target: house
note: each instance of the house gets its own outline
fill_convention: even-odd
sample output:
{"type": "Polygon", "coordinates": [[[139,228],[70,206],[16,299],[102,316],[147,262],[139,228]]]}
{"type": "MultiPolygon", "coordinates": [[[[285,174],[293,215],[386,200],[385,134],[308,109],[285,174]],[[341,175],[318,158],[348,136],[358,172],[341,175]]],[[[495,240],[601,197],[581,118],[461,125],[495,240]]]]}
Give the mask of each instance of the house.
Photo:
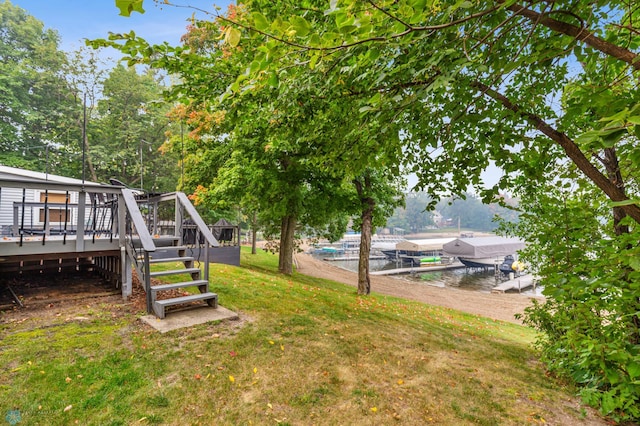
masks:
{"type": "MultiPolygon", "coordinates": [[[[0,280],[31,273],[47,274],[84,269],[96,271],[120,289],[125,300],[132,294],[132,272],[134,268],[146,293],[148,311],[164,319],[166,307],[201,301],[217,308],[217,295],[209,291],[209,265],[212,248],[221,246],[184,193],[179,192],[155,195],[144,194],[119,185],[97,183],[3,166],[0,166],[0,280]],[[165,275],[177,275],[181,280],[174,284],[152,285],[151,278],[165,275]],[[162,295],[171,290],[189,288],[198,289],[188,296],[167,298],[162,295]],[[151,265],[159,263],[181,264],[183,268],[151,272],[151,265]],[[198,237],[188,242],[186,227],[198,237]],[[171,211],[172,220],[161,217],[164,211],[171,211]],[[196,261],[203,261],[203,271],[196,265],[196,261]],[[168,224],[161,234],[159,223],[168,224]]],[[[239,263],[239,246],[226,246],[227,253],[232,253],[230,263],[239,263]]],[[[229,239],[229,225],[225,225],[225,237],[229,239]]]]}

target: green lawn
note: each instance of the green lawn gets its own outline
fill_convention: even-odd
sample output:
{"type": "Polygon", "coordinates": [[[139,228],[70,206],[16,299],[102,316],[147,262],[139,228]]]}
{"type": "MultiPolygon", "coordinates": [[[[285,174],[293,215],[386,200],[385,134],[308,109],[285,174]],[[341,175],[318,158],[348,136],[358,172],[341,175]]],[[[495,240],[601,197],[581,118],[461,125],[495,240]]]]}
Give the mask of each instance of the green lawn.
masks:
{"type": "Polygon", "coordinates": [[[118,305],[80,306],[74,316],[43,320],[36,318],[18,322],[1,317],[0,378],[0,424],[6,415],[20,414],[20,425],[64,425],[68,424],[123,425],[137,424],[204,425],[340,425],[434,424],[467,425],[579,424],[584,414],[569,390],[546,375],[530,345],[535,333],[523,327],[384,296],[357,297],[353,287],[299,275],[285,277],[277,275],[277,256],[262,252],[254,256],[242,251],[242,268],[211,264],[211,289],[219,294],[221,305],[240,313],[241,321],[207,324],[163,334],[156,333],[137,319],[142,313],[118,305]]]}

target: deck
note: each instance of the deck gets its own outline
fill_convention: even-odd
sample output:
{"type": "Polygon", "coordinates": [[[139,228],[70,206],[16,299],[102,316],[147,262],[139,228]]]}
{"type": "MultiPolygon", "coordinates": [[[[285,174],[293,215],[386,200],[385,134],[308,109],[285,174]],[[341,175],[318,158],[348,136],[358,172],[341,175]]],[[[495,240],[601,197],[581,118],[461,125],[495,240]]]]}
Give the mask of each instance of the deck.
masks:
{"type": "Polygon", "coordinates": [[[195,291],[189,297],[188,302],[201,301],[212,307],[217,307],[217,295],[209,291],[209,262],[240,264],[239,228],[228,223],[210,226],[205,223],[184,193],[147,194],[120,186],[93,183],[0,166],[0,281],[8,287],[10,280],[35,274],[46,277],[56,273],[79,271],[93,271],[122,291],[123,298],[127,299],[132,293],[134,269],[146,294],[147,311],[164,319],[167,306],[182,305],[186,296],[174,297],[164,286],[152,284],[150,279],[159,273],[150,270],[150,263],[171,263],[171,269],[162,274],[176,274],[181,281],[171,285],[172,289],[194,287],[195,291]]]}

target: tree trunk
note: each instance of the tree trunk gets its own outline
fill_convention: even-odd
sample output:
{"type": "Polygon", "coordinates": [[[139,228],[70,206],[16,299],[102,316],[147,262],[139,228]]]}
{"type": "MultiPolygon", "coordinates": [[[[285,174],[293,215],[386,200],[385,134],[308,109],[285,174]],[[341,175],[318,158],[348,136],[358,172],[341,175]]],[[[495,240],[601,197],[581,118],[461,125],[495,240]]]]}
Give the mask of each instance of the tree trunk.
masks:
{"type": "Polygon", "coordinates": [[[371,248],[372,232],[372,227],[374,204],[373,199],[369,198],[365,202],[365,207],[362,213],[361,236],[359,253],[358,276],[358,294],[363,295],[369,295],[371,290],[370,277],[369,273],[370,269],[369,260],[371,248]]]}
{"type": "Polygon", "coordinates": [[[279,258],[279,272],[288,275],[293,275],[293,259],[294,245],[296,222],[296,218],[293,216],[286,216],[282,218],[281,227],[279,258]]]}
{"type": "MultiPolygon", "coordinates": [[[[603,161],[610,182],[618,188],[625,194],[625,186],[620,169],[615,148],[606,148],[604,151],[604,157],[603,161]]],[[[629,233],[629,229],[628,225],[622,225],[621,221],[627,216],[624,210],[620,207],[613,207],[613,214],[614,228],[616,235],[621,235],[629,233]]]]}
{"type": "Polygon", "coordinates": [[[257,252],[257,215],[254,211],[251,226],[252,233],[251,242],[251,254],[255,255],[257,252]]]}
{"type": "Polygon", "coordinates": [[[371,185],[370,179],[365,176],[364,181],[364,186],[358,179],[354,180],[354,184],[361,202],[362,209],[361,216],[361,238],[359,252],[358,277],[358,284],[357,291],[359,295],[369,295],[371,290],[370,277],[369,273],[370,271],[369,259],[370,255],[373,223],[373,215],[375,207],[375,200],[370,197],[366,197],[365,194],[370,189],[371,185]]]}

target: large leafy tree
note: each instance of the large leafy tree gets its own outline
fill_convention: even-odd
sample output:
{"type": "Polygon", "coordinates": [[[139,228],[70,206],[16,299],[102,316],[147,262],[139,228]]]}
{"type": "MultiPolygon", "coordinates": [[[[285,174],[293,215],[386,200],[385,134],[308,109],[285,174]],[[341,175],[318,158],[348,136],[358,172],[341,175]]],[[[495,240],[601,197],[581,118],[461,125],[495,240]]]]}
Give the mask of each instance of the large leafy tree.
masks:
{"type": "MultiPolygon", "coordinates": [[[[181,83],[174,89],[174,97],[188,106],[181,116],[193,127],[190,155],[186,158],[195,169],[187,174],[192,187],[198,182],[195,197],[200,203],[208,196],[259,210],[262,223],[271,224],[271,234],[279,229],[280,271],[291,274],[294,234],[303,227],[334,238],[345,230],[347,214],[356,214],[363,229],[362,268],[359,291],[369,293],[368,262],[372,226],[384,223],[383,213],[398,202],[399,194],[394,184],[389,185],[389,176],[397,176],[398,134],[379,124],[378,120],[356,120],[360,98],[338,87],[332,92],[323,86],[323,73],[308,73],[299,67],[287,73],[265,75],[266,84],[258,90],[246,92],[241,99],[230,97],[228,87],[248,69],[260,67],[251,49],[237,47],[226,25],[221,27],[219,22],[200,22],[191,27],[182,47],[148,46],[141,40],[130,38],[120,48],[131,55],[180,75],[181,83]],[[218,41],[220,33],[231,42],[226,46],[218,41]],[[376,172],[381,166],[387,173],[376,172]]],[[[244,10],[233,6],[228,14],[232,19],[243,20],[244,10]]]]}
{"type": "MultiPolygon", "coordinates": [[[[79,100],[68,83],[63,72],[66,61],[66,55],[58,49],[59,37],[55,31],[44,28],[43,23],[31,16],[25,11],[9,2],[1,2],[0,10],[0,162],[7,165],[29,168],[34,170],[63,172],[67,169],[69,151],[64,149],[68,134],[67,130],[70,126],[69,118],[74,111],[81,111],[79,100]]],[[[79,147],[79,139],[75,139],[75,145],[79,147]]]]}
{"type": "Polygon", "coordinates": [[[114,177],[129,185],[154,192],[170,191],[175,190],[178,178],[176,154],[161,155],[159,150],[166,138],[165,134],[169,129],[168,106],[162,100],[163,85],[160,77],[149,71],[140,72],[133,67],[119,65],[111,70],[103,83],[102,92],[90,127],[91,135],[91,158],[98,180],[104,180],[114,177]]]}
{"type": "MultiPolygon", "coordinates": [[[[435,196],[443,191],[464,192],[470,184],[482,187],[481,173],[493,159],[505,172],[500,184],[483,194],[489,197],[510,186],[535,211],[543,207],[548,214],[578,210],[564,208],[562,195],[545,197],[538,189],[570,181],[579,193],[603,204],[606,212],[591,203],[581,205],[597,211],[592,219],[577,222],[567,219],[568,244],[558,244],[559,254],[527,228],[543,259],[555,264],[562,253],[565,273],[575,277],[561,298],[553,289],[565,282],[540,265],[553,305],[542,311],[547,313],[542,331],[560,330],[559,346],[545,346],[558,358],[565,371],[581,372],[572,378],[593,377],[590,398],[606,412],[636,418],[640,393],[637,389],[640,302],[637,295],[638,269],[632,249],[637,246],[640,218],[638,171],[640,165],[638,80],[640,65],[638,58],[640,11],[632,1],[547,1],[445,2],[416,0],[250,2],[250,22],[226,17],[225,39],[231,46],[255,46],[255,64],[229,87],[238,94],[267,84],[297,66],[323,73],[325,84],[359,96],[368,95],[368,103],[359,110],[391,126],[402,123],[404,158],[420,179],[419,186],[435,196]],[[597,331],[616,322],[609,335],[617,344],[609,356],[603,349],[598,362],[588,363],[588,357],[566,356],[594,335],[599,343],[607,340],[597,331]],[[593,251],[579,242],[591,240],[593,247],[613,247],[607,251],[611,274],[598,274],[593,251]],[[607,309],[574,310],[577,302],[589,304],[593,297],[610,302],[607,309]],[[601,292],[582,292],[583,285],[593,282],[601,292]],[[624,349],[631,355],[627,358],[615,357],[624,349]],[[558,176],[563,167],[569,167],[570,173],[558,176]]],[[[551,234],[556,229],[541,227],[551,234]]]]}

